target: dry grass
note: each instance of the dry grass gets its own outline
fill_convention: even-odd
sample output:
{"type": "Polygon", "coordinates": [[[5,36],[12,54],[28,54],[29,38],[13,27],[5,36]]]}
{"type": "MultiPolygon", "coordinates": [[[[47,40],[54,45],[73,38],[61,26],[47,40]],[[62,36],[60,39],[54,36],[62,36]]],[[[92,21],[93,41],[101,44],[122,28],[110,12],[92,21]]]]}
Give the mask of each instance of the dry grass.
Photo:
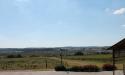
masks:
{"type": "MultiPolygon", "coordinates": [[[[60,64],[60,58],[58,57],[26,57],[24,58],[6,58],[0,59],[0,70],[9,70],[7,69],[11,70],[51,70],[55,68],[54,67],[60,64]],[[47,69],[46,68],[46,61],[45,61],[47,58],[47,69]]],[[[69,67],[74,66],[78,66],[90,64],[96,65],[100,67],[102,67],[102,65],[107,63],[111,64],[112,62],[111,63],[112,58],[111,60],[111,55],[90,55],[86,56],[67,56],[63,57],[63,62],[65,66],[69,67]]],[[[122,64],[117,64],[118,69],[122,69],[122,67],[123,69],[122,64]]]]}

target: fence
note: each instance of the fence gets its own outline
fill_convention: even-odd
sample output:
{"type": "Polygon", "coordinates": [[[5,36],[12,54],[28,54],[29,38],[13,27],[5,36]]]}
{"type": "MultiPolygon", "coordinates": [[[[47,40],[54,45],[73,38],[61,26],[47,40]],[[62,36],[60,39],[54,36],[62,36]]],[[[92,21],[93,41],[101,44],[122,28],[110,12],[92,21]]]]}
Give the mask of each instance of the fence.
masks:
{"type": "Polygon", "coordinates": [[[7,63],[9,64],[0,64],[0,70],[25,70],[38,69],[42,69],[46,66],[43,64],[44,65],[32,64],[11,64],[7,63]]]}

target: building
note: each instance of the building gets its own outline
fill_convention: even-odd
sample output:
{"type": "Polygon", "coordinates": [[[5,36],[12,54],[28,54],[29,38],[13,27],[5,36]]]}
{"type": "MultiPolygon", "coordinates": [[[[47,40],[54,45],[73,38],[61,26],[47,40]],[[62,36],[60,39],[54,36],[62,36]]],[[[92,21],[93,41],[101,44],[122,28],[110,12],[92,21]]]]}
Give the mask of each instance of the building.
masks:
{"type": "MultiPolygon", "coordinates": [[[[109,48],[107,49],[114,51],[112,52],[113,62],[114,67],[116,63],[116,59],[117,61],[117,62],[122,60],[118,60],[119,58],[123,60],[125,60],[123,57],[125,57],[125,39],[124,39],[120,41],[109,48]]],[[[124,74],[125,75],[125,68],[123,68],[124,74]]],[[[113,75],[115,75],[115,69],[113,72],[113,75]]],[[[124,64],[123,62],[122,64],[124,64]]],[[[124,65],[123,67],[125,67],[124,65]]]]}

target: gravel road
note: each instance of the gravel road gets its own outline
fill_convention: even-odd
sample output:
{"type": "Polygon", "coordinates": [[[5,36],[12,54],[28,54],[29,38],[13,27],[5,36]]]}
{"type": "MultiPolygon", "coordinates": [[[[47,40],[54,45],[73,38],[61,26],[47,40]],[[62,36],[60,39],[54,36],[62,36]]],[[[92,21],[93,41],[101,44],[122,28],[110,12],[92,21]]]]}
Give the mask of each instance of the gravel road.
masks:
{"type": "MultiPolygon", "coordinates": [[[[96,72],[62,72],[48,71],[2,71],[1,70],[0,75],[112,75],[112,72],[110,71],[96,72]]],[[[123,75],[123,72],[121,71],[116,71],[116,75],[123,75]]]]}

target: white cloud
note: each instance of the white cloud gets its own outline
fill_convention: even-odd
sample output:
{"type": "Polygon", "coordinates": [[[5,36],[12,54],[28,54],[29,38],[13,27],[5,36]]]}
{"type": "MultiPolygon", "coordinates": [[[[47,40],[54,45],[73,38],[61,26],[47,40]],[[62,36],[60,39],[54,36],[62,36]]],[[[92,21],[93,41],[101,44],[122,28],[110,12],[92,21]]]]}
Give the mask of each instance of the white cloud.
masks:
{"type": "Polygon", "coordinates": [[[124,25],[121,26],[124,27],[125,27],[125,23],[124,25]]]}
{"type": "Polygon", "coordinates": [[[13,0],[14,2],[15,7],[17,8],[19,12],[24,14],[25,13],[28,11],[28,6],[30,2],[30,0],[13,0]]]}
{"type": "Polygon", "coordinates": [[[116,10],[112,13],[116,15],[120,15],[125,14],[125,8],[121,8],[116,10]]]}

